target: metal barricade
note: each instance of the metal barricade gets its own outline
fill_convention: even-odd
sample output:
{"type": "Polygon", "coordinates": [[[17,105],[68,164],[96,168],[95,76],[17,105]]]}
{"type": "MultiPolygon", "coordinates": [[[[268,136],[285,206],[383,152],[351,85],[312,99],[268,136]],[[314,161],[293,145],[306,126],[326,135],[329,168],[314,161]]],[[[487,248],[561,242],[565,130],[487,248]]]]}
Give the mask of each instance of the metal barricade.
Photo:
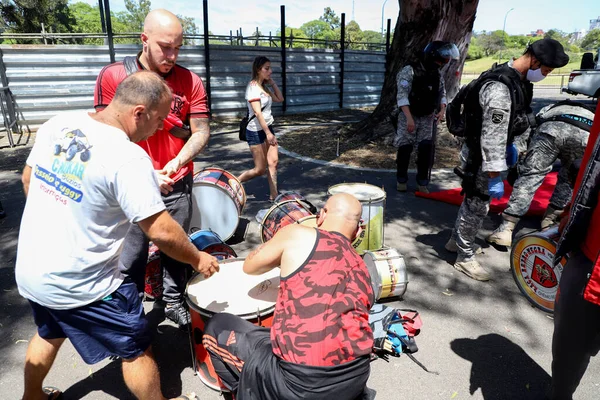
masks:
{"type": "Polygon", "coordinates": [[[4,128],[6,132],[9,144],[11,148],[15,146],[13,134],[19,135],[19,139],[23,134],[23,129],[18,117],[17,107],[9,87],[0,87],[0,112],[2,116],[4,128]]]}

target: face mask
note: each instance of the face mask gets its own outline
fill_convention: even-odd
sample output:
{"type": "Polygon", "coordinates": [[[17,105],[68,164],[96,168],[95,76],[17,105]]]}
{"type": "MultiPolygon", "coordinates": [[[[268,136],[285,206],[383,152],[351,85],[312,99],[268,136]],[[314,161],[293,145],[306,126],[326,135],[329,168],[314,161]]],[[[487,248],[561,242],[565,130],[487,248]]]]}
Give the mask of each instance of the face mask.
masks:
{"type": "Polygon", "coordinates": [[[529,69],[527,73],[526,79],[531,82],[538,82],[547,77],[542,74],[541,68],[537,68],[539,69],[533,70],[529,69]]]}

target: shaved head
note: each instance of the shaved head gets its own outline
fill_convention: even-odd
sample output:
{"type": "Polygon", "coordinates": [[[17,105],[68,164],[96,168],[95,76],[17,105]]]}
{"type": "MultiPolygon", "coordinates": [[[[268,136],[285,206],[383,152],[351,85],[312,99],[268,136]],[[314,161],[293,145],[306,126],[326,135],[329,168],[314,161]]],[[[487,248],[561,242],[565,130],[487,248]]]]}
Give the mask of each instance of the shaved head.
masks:
{"type": "Polygon", "coordinates": [[[343,218],[352,224],[357,225],[360,220],[362,212],[362,207],[360,202],[353,195],[345,193],[339,193],[330,197],[326,203],[325,208],[329,215],[343,218]]]}
{"type": "Polygon", "coordinates": [[[183,29],[178,17],[169,11],[162,9],[157,9],[148,13],[144,21],[144,32],[149,35],[158,32],[162,30],[166,30],[174,34],[178,33],[183,34],[183,29]]]}

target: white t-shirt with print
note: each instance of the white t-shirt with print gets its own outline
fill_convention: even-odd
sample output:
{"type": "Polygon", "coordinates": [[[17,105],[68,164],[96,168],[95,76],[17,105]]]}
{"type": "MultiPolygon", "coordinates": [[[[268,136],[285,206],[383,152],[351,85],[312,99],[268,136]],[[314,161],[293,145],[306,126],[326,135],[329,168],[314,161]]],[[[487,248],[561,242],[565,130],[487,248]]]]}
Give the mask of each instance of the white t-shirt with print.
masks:
{"type": "MultiPolygon", "coordinates": [[[[260,107],[263,108],[262,114],[268,127],[273,124],[274,120],[271,109],[272,103],[272,97],[264,92],[254,80],[247,85],[245,97],[246,99],[249,112],[249,118],[255,115],[252,107],[251,102],[260,100],[260,107]]],[[[247,129],[254,131],[258,131],[263,130],[257,118],[255,116],[248,124],[247,129]]]]}
{"type": "Polygon", "coordinates": [[[151,161],[142,148],[132,142],[122,130],[95,121],[85,112],[70,112],[56,116],[47,122],[38,130],[35,144],[26,163],[32,168],[28,196],[21,223],[16,262],[16,279],[19,291],[22,296],[46,307],[59,310],[76,308],[104,298],[118,288],[124,279],[117,266],[125,236],[130,226],[165,209],[151,161]]]}

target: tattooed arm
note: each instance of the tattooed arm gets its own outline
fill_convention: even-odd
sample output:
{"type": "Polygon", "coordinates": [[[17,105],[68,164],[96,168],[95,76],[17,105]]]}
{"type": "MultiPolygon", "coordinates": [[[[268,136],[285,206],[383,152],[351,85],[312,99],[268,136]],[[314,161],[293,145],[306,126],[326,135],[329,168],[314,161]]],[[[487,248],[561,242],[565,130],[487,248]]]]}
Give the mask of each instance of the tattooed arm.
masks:
{"type": "Polygon", "coordinates": [[[190,126],[192,133],[190,137],[177,156],[173,160],[169,161],[159,173],[163,175],[169,176],[175,173],[182,167],[195,158],[206,146],[209,140],[210,135],[209,120],[208,118],[192,118],[190,121],[190,126]]]}

